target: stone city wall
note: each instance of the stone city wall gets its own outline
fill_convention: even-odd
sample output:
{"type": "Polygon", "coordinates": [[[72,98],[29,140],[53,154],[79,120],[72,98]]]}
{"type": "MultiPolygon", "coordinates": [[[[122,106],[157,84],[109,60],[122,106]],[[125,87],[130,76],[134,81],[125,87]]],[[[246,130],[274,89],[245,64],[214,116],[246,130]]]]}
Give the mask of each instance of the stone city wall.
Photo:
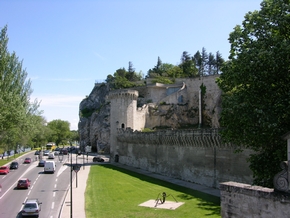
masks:
{"type": "Polygon", "coordinates": [[[290,196],[285,194],[281,192],[276,192],[272,189],[262,187],[258,186],[252,186],[248,184],[245,184],[233,182],[227,182],[220,184],[221,196],[221,214],[222,218],[245,218],[252,217],[271,218],[275,217],[280,218],[289,217],[290,196]]]}
{"type": "Polygon", "coordinates": [[[201,130],[172,130],[144,133],[136,131],[118,129],[117,136],[117,148],[116,153],[119,157],[119,162],[123,164],[131,166],[167,176],[203,185],[210,187],[219,188],[219,183],[229,181],[233,181],[252,184],[252,174],[248,166],[246,159],[252,151],[245,149],[243,153],[235,153],[235,145],[221,143],[221,138],[217,129],[201,130]]]}

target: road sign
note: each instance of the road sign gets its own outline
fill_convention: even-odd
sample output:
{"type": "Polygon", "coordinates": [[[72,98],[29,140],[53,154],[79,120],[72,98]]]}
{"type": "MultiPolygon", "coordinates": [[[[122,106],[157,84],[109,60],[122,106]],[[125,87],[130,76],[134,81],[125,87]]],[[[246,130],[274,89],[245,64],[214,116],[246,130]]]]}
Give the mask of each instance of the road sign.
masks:
{"type": "Polygon", "coordinates": [[[79,165],[73,165],[73,169],[75,172],[76,173],[80,170],[81,166],[79,165]]]}
{"type": "Polygon", "coordinates": [[[86,153],[91,152],[91,146],[86,146],[85,149],[86,153]]]}

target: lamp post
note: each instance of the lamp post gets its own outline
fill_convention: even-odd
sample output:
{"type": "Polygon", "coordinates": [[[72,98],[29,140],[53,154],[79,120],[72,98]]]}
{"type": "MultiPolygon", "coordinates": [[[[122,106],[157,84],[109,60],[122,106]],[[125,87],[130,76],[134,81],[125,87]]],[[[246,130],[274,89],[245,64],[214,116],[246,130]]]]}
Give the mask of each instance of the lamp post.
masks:
{"type": "MultiPolygon", "coordinates": [[[[70,172],[70,202],[71,200],[70,209],[70,218],[73,218],[73,212],[72,208],[73,208],[72,188],[72,173],[73,169],[72,160],[72,152],[70,156],[71,158],[70,163],[71,167],[70,172]]],[[[70,152],[72,149],[72,144],[70,140],[70,152]]]]}

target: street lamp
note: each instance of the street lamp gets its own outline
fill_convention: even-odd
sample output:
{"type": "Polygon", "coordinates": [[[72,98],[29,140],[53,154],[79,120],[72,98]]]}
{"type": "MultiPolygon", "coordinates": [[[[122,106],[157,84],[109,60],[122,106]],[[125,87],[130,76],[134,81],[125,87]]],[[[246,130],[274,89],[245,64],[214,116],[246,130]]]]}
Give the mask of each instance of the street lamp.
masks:
{"type": "MultiPolygon", "coordinates": [[[[72,173],[73,169],[72,160],[72,152],[70,156],[71,157],[70,164],[71,167],[70,172],[70,202],[71,200],[70,209],[70,218],[73,218],[73,213],[72,209],[73,207],[72,188],[72,173]]],[[[72,149],[72,144],[70,140],[70,152],[72,149]]]]}

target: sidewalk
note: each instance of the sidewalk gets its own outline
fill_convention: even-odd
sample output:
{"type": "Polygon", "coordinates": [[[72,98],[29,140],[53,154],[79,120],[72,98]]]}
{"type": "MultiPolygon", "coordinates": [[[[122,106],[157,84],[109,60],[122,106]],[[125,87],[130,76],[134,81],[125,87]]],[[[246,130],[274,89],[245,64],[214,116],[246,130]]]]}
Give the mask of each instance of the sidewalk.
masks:
{"type": "MultiPolygon", "coordinates": [[[[76,189],[75,181],[75,177],[74,179],[72,193],[73,191],[73,205],[72,216],[70,210],[70,189],[69,189],[65,198],[59,218],[69,218],[71,217],[85,218],[85,196],[86,184],[90,169],[90,165],[86,165],[84,170],[82,166],[78,174],[78,186],[76,189]]],[[[152,177],[158,179],[162,180],[181,186],[185,187],[202,192],[215,196],[220,197],[220,190],[184,181],[164,176],[143,170],[128,166],[118,163],[110,163],[116,166],[122,168],[152,177]]],[[[91,159],[91,166],[99,163],[93,163],[91,159]]]]}
{"type": "Polygon", "coordinates": [[[84,218],[86,217],[85,212],[85,192],[87,183],[87,179],[89,174],[90,169],[90,165],[85,165],[85,167],[82,166],[77,175],[78,183],[78,187],[76,187],[76,180],[75,182],[76,177],[75,176],[73,180],[72,191],[72,200],[73,204],[72,211],[72,217],[71,214],[71,203],[70,186],[62,206],[62,209],[59,218],[68,218],[73,217],[84,218]]]}

